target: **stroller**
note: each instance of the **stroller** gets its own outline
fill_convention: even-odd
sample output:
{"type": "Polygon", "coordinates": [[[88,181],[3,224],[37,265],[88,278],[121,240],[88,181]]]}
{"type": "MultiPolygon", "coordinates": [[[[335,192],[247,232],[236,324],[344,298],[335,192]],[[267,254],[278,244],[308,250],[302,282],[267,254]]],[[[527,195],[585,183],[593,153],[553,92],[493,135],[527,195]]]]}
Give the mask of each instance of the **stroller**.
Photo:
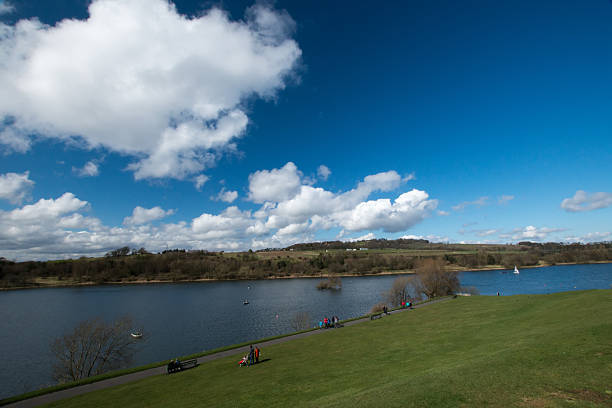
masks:
{"type": "Polygon", "coordinates": [[[241,367],[250,365],[249,364],[248,359],[248,355],[246,355],[239,361],[239,366],[241,367]]]}

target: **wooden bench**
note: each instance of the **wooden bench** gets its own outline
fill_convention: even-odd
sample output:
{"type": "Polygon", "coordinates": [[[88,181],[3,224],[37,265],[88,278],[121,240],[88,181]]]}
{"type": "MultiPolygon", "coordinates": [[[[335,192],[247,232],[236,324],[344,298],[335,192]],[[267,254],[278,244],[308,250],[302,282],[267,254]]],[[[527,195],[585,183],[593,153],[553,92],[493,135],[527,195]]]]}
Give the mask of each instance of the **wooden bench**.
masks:
{"type": "Polygon", "coordinates": [[[185,370],[186,369],[193,368],[197,366],[197,359],[190,359],[192,360],[179,361],[179,362],[178,366],[175,361],[171,361],[168,365],[167,368],[168,374],[176,372],[185,370]]]}

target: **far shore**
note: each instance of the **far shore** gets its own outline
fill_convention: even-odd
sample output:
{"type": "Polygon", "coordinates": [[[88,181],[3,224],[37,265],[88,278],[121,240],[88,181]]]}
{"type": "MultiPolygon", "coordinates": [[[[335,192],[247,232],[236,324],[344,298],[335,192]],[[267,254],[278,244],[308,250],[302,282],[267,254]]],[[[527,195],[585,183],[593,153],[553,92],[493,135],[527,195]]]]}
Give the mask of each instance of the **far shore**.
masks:
{"type": "MultiPolygon", "coordinates": [[[[259,279],[250,278],[238,279],[219,279],[203,278],[187,280],[168,280],[162,279],[119,281],[97,283],[92,281],[84,282],[64,282],[53,279],[38,278],[37,285],[5,288],[0,288],[1,291],[49,288],[97,286],[124,285],[165,284],[173,284],[205,282],[242,281],[267,280],[308,278],[311,279],[325,279],[331,276],[324,274],[318,274],[316,275],[301,275],[271,276],[259,279]]],[[[354,274],[336,274],[332,276],[343,277],[356,277],[375,276],[398,275],[405,275],[416,274],[414,269],[402,270],[383,271],[376,273],[354,274]]],[[[469,268],[457,266],[451,266],[447,269],[454,271],[459,272],[495,271],[510,270],[500,265],[491,265],[486,267],[474,268],[469,268]]],[[[521,269],[529,269],[553,266],[584,265],[595,264],[608,264],[612,262],[604,261],[594,261],[585,263],[563,263],[549,264],[541,263],[537,265],[527,266],[522,266],[521,269]]]]}

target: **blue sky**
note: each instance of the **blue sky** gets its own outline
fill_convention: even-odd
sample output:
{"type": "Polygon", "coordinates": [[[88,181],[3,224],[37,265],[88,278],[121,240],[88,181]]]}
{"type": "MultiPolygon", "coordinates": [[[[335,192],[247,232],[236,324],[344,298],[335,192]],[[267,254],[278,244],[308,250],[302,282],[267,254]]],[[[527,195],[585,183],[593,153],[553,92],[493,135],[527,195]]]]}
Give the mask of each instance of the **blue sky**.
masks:
{"type": "Polygon", "coordinates": [[[4,1],[0,4],[0,90],[0,255],[12,259],[44,259],[98,255],[119,246],[142,247],[155,251],[169,247],[236,250],[286,246],[296,242],[333,239],[423,237],[433,241],[505,243],[523,241],[595,242],[612,239],[612,115],[612,4],[608,1],[423,1],[387,2],[383,8],[366,2],[279,1],[275,3],[138,0],[68,0],[48,2],[4,1]]]}

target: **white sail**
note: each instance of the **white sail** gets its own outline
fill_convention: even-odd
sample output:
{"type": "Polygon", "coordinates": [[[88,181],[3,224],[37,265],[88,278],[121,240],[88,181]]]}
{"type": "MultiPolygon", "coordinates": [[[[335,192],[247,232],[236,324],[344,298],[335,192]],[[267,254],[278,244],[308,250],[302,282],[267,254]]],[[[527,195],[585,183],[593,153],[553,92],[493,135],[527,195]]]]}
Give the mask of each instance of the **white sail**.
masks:
{"type": "Polygon", "coordinates": [[[515,264],[514,271],[513,273],[515,274],[519,274],[520,273],[517,267],[516,266],[515,264]]]}

